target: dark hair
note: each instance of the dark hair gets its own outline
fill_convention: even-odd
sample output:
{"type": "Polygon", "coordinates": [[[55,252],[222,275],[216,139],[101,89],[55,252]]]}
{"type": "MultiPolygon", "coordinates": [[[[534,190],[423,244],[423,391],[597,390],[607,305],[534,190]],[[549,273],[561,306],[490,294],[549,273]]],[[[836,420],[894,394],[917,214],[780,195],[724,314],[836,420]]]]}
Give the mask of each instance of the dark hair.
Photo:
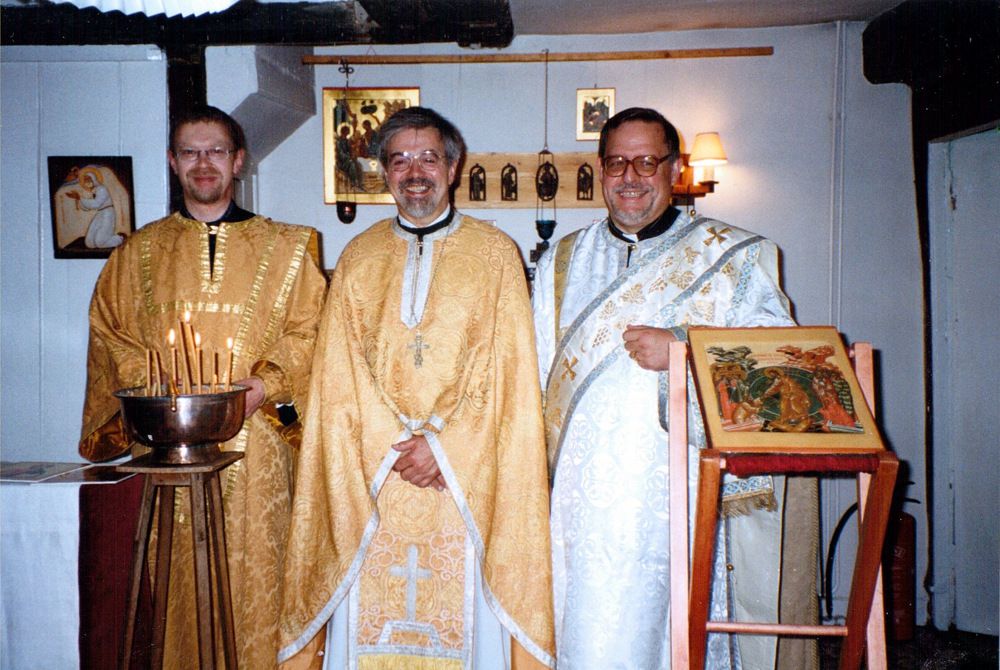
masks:
{"type": "Polygon", "coordinates": [[[179,114],[172,120],[170,134],[170,148],[172,152],[175,148],[176,137],[181,127],[188,124],[201,123],[216,123],[220,125],[226,130],[235,151],[247,149],[244,132],[241,126],[229,115],[216,107],[204,105],[194,107],[179,114]]]}
{"type": "Polygon", "coordinates": [[[630,107],[616,114],[607,121],[601,130],[598,149],[600,158],[604,159],[609,133],[626,123],[637,121],[658,124],[663,129],[664,137],[671,158],[676,158],[680,152],[680,142],[677,130],[664,116],[655,110],[650,108],[630,107]]]}
{"type": "Polygon", "coordinates": [[[449,121],[432,109],[418,106],[412,106],[398,111],[382,123],[378,130],[370,149],[370,154],[376,155],[382,165],[386,166],[388,158],[388,146],[392,138],[398,133],[407,129],[435,128],[441,136],[449,163],[457,165],[465,154],[465,143],[458,129],[449,121]]]}

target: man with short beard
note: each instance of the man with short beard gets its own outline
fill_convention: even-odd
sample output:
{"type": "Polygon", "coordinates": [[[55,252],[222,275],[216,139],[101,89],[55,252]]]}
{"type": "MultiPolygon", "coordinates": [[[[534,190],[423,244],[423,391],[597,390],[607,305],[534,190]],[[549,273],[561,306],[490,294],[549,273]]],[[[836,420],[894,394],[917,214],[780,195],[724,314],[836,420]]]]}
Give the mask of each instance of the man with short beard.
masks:
{"type": "Polygon", "coordinates": [[[290,668],[318,666],[325,643],[325,667],[420,668],[527,668],[553,665],[553,647],[546,466],[530,307],[521,258],[514,243],[496,227],[454,211],[449,200],[465,147],[457,128],[431,109],[412,107],[397,112],[380,126],[375,149],[399,215],[376,223],[346,246],[333,274],[316,348],[285,575],[281,660],[290,668]]]}
{"type": "MultiPolygon", "coordinates": [[[[777,247],[758,235],[671,207],[672,188],[682,169],[678,132],[661,114],[651,109],[629,108],[608,120],[599,139],[599,173],[609,218],[562,238],[538,263],[533,298],[550,470],[553,482],[551,522],[558,666],[572,669],[638,668],[660,670],[670,667],[669,612],[669,521],[667,513],[668,430],[665,405],[669,342],[685,338],[688,325],[731,327],[792,325],[788,301],[779,286],[777,247]]],[[[725,485],[721,530],[714,573],[712,618],[778,621],[779,577],[790,562],[803,589],[794,603],[806,609],[797,624],[816,616],[815,543],[799,534],[800,557],[782,562],[782,503],[791,499],[793,487],[780,478],[760,477],[725,485]]],[[[774,637],[713,635],[709,637],[707,668],[773,668],[777,646],[774,637]]],[[[704,446],[703,432],[694,424],[689,432],[693,496],[698,447],[704,446]]],[[[782,645],[783,667],[808,668],[817,660],[811,651],[794,658],[782,645]]],[[[804,497],[816,520],[814,479],[804,497]]]]}
{"type": "MultiPolygon", "coordinates": [[[[221,472],[234,623],[240,668],[275,667],[279,608],[278,577],[283,558],[290,515],[294,445],[288,436],[296,433],[286,408],[279,419],[278,404],[303,408],[316,332],[325,289],[315,229],[278,223],[240,208],[233,199],[233,185],[245,159],[245,137],[238,123],[216,107],[195,108],[174,121],[167,158],[180,183],[184,198],[181,210],[141,228],[114,251],[100,274],[91,304],[88,384],[79,452],[86,458],[98,462],[118,457],[129,449],[114,390],[146,384],[146,350],[169,351],[167,340],[171,328],[180,336],[180,323],[188,313],[206,356],[202,378],[207,385],[216,369],[214,351],[225,366],[228,358],[227,340],[231,340],[233,382],[247,387],[245,428],[222,449],[244,451],[245,457],[221,472]]],[[[189,504],[184,498],[177,502],[168,602],[164,668],[191,668],[198,658],[189,504]]]]}

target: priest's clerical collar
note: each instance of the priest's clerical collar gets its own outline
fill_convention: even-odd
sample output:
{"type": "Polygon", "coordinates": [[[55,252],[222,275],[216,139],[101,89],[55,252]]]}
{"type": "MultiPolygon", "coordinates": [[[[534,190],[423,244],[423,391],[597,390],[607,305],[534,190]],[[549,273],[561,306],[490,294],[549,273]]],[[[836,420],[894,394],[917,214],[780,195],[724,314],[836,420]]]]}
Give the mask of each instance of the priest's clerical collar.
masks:
{"type": "MultiPolygon", "coordinates": [[[[232,223],[242,221],[253,218],[254,214],[237,206],[235,202],[231,200],[228,207],[221,217],[213,221],[206,221],[205,223],[210,226],[216,226],[221,223],[232,223]]],[[[200,220],[189,212],[186,205],[181,205],[180,214],[189,219],[196,220],[200,220]]]]}
{"type": "MultiPolygon", "coordinates": [[[[659,218],[644,227],[635,234],[635,238],[640,241],[657,237],[668,230],[679,215],[681,211],[674,207],[668,207],[659,218]]],[[[628,243],[632,243],[636,241],[626,233],[620,230],[609,217],[608,220],[608,227],[611,234],[616,237],[628,243]]]]}
{"type": "Polygon", "coordinates": [[[437,231],[447,226],[452,222],[455,212],[454,208],[450,207],[441,216],[429,225],[422,227],[414,227],[405,223],[406,219],[398,215],[396,221],[401,229],[420,238],[437,231]]]}

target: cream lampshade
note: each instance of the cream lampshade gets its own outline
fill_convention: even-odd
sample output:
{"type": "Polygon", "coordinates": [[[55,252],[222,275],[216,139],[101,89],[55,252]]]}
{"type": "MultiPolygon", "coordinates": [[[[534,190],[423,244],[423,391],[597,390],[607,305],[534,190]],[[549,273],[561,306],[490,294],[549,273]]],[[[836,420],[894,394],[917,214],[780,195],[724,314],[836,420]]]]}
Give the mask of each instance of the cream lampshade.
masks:
{"type": "Polygon", "coordinates": [[[701,183],[717,181],[714,168],[718,166],[725,165],[728,161],[718,132],[697,133],[688,163],[691,167],[695,168],[695,181],[701,183]]]}

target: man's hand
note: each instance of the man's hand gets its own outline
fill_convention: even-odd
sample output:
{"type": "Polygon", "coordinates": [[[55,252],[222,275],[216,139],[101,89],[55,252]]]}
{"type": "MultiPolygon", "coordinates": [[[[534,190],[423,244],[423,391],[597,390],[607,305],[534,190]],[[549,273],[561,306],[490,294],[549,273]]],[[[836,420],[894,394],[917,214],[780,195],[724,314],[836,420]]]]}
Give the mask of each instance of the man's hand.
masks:
{"type": "Polygon", "coordinates": [[[423,488],[432,485],[440,492],[445,488],[444,481],[437,463],[426,439],[423,435],[416,435],[404,441],[392,445],[393,449],[402,453],[393,466],[393,470],[400,473],[402,479],[418,487],[423,488]]]}
{"type": "Polygon", "coordinates": [[[263,403],[265,399],[265,387],[263,381],[259,377],[253,376],[233,382],[232,383],[248,387],[245,397],[245,418],[249,418],[263,403]]]}
{"type": "Polygon", "coordinates": [[[623,334],[624,346],[629,355],[641,368],[653,371],[666,371],[669,366],[669,355],[668,344],[678,340],[669,330],[641,325],[628,325],[623,334]]]}

